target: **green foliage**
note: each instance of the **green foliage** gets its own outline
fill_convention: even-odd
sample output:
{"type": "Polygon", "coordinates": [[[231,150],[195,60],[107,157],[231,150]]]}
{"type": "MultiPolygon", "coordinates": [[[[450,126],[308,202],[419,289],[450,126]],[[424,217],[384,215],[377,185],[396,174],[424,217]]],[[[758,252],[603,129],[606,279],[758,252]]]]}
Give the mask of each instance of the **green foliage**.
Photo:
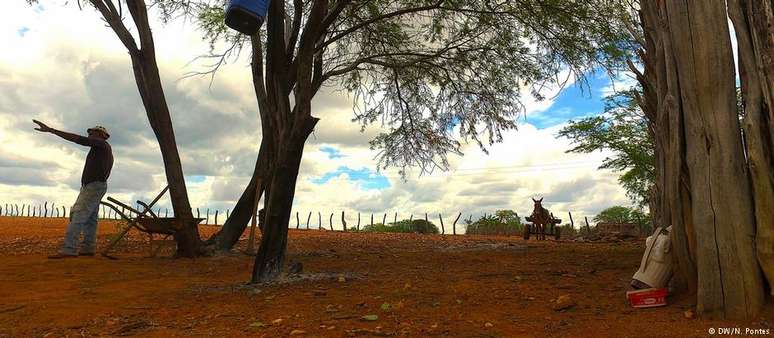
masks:
{"type": "Polygon", "coordinates": [[[361,231],[366,232],[402,233],[438,234],[440,232],[434,223],[420,219],[415,220],[403,220],[386,225],[379,223],[371,225],[370,224],[363,227],[361,231]]]}
{"type": "Polygon", "coordinates": [[[639,227],[647,232],[651,228],[650,224],[651,224],[650,214],[645,213],[640,209],[633,208],[622,206],[614,206],[603,210],[593,218],[593,221],[597,223],[603,222],[604,223],[631,223],[638,224],[639,227]]]}
{"type": "Polygon", "coordinates": [[[576,122],[572,121],[559,132],[559,136],[566,137],[572,140],[574,147],[567,152],[588,153],[603,150],[612,150],[614,155],[604,160],[600,168],[613,170],[622,173],[618,180],[626,191],[628,196],[639,206],[643,206],[647,204],[649,197],[649,191],[655,180],[655,149],[654,142],[645,117],[636,103],[636,96],[641,89],[636,88],[620,92],[606,98],[604,112],[596,116],[588,117],[576,122]]]}
{"type": "MultiPolygon", "coordinates": [[[[405,0],[333,1],[312,0],[295,2],[272,1],[270,13],[287,13],[287,15],[269,15],[264,26],[285,27],[291,31],[272,30],[273,40],[266,29],[260,33],[267,73],[271,70],[268,64],[311,65],[313,58],[301,59],[300,48],[303,40],[314,41],[318,62],[312,68],[320,85],[344,88],[354,96],[355,120],[363,128],[377,122],[386,130],[369,143],[378,152],[379,167],[398,167],[403,174],[408,167],[418,167],[423,171],[448,168],[447,154],[461,154],[462,143],[471,140],[482,148],[502,140],[502,133],[516,128],[516,118],[525,111],[521,93],[530,92],[539,100],[542,87],[563,84],[560,73],[571,72],[582,84],[587,71],[600,68],[609,69],[620,66],[631,50],[627,28],[610,19],[627,15],[627,6],[617,1],[601,0],[572,1],[556,0],[495,2],[490,0],[405,0]],[[327,4],[326,27],[309,18],[314,6],[327,4]],[[268,41],[287,41],[285,37],[297,37],[289,47],[268,45],[268,41]],[[268,52],[277,48],[286,49],[289,54],[268,52]],[[287,22],[297,15],[301,19],[298,24],[287,22]],[[278,55],[288,59],[268,61],[278,55]],[[306,36],[318,30],[320,36],[306,36]]],[[[214,68],[239,51],[246,38],[224,28],[221,19],[225,0],[158,0],[156,5],[184,9],[197,19],[205,39],[211,41],[214,68]]],[[[299,73],[286,74],[292,87],[299,73]]]]}
{"type": "Polygon", "coordinates": [[[517,235],[521,234],[524,228],[517,213],[511,210],[497,210],[494,216],[492,215],[483,216],[474,222],[470,223],[466,225],[466,234],[485,235],[517,235]]]}
{"type": "Polygon", "coordinates": [[[595,216],[594,215],[593,221],[599,223],[599,222],[610,223],[628,223],[632,220],[631,213],[632,209],[622,206],[613,206],[605,209],[595,216]]]}

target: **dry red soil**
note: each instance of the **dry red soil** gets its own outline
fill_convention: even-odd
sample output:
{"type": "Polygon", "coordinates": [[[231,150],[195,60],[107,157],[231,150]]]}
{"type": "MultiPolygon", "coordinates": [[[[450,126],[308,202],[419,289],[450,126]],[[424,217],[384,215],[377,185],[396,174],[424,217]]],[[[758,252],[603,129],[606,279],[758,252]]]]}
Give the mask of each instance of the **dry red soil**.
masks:
{"type": "MultiPolygon", "coordinates": [[[[66,226],[65,220],[0,216],[0,337],[122,336],[189,337],[195,336],[236,337],[329,336],[333,337],[370,336],[541,337],[545,336],[600,337],[707,336],[710,328],[731,327],[765,329],[774,323],[774,306],[768,305],[760,318],[746,323],[683,318],[691,300],[670,298],[667,308],[631,309],[624,298],[628,282],[642,255],[641,243],[585,243],[524,240],[514,237],[452,236],[401,234],[364,234],[309,230],[290,230],[288,260],[303,263],[303,274],[272,285],[248,286],[253,257],[241,253],[247,241],[240,242],[239,253],[195,259],[148,258],[146,238],[135,233],[115,253],[119,261],[98,257],[48,261],[47,255],[56,251],[66,226]],[[552,300],[567,293],[578,303],[565,311],[553,311],[552,300]]],[[[99,243],[106,244],[108,235],[116,232],[117,223],[101,221],[99,243]]],[[[200,231],[206,237],[216,228],[203,226],[200,231]]]]}

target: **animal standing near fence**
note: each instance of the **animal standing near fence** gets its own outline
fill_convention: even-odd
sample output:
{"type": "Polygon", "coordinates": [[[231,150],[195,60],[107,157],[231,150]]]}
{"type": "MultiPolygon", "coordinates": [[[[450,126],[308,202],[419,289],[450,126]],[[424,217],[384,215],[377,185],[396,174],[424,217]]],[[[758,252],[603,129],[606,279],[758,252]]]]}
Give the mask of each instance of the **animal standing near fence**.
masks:
{"type": "Polygon", "coordinates": [[[543,197],[536,201],[533,197],[534,207],[531,215],[525,218],[528,221],[533,223],[531,224],[526,224],[524,228],[524,233],[523,235],[525,240],[529,239],[531,234],[535,234],[538,240],[546,240],[546,235],[553,236],[558,240],[560,237],[560,227],[556,225],[561,223],[561,219],[555,218],[552,213],[542,206],[543,197]]]}

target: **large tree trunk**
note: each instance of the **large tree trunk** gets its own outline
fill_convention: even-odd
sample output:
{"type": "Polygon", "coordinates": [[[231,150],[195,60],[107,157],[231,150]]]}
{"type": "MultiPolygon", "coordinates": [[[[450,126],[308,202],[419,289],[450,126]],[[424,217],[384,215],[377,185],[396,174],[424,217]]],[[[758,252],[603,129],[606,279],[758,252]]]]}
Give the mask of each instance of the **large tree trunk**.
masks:
{"type": "Polygon", "coordinates": [[[193,221],[193,216],[188,198],[185,181],[168,106],[166,101],[155,56],[155,47],[147,15],[146,4],[141,0],[131,0],[126,3],[137,28],[141,44],[140,49],[130,50],[130,55],[139,92],[151,126],[158,141],[161,152],[175,217],[181,222],[182,231],[178,231],[174,236],[177,243],[177,256],[192,257],[199,255],[200,239],[197,223],[193,221]]]}
{"type": "Polygon", "coordinates": [[[310,118],[301,125],[295,126],[294,132],[290,135],[285,142],[279,142],[276,156],[274,161],[272,179],[267,190],[266,219],[259,249],[256,258],[251,279],[253,283],[275,279],[281,272],[285,257],[287,245],[288,226],[290,218],[293,199],[305,142],[317,122],[316,118],[310,118]]]}
{"type": "MultiPolygon", "coordinates": [[[[322,69],[322,52],[315,52],[316,43],[321,34],[322,24],[328,5],[327,1],[315,1],[307,15],[306,28],[300,36],[296,56],[291,65],[292,51],[296,44],[294,38],[288,38],[285,28],[285,13],[284,2],[274,1],[270,3],[267,24],[267,44],[266,73],[264,77],[262,59],[255,59],[262,56],[259,39],[253,36],[253,81],[261,110],[264,135],[272,155],[270,163],[271,180],[267,187],[265,211],[266,218],[260,245],[253,269],[252,282],[260,282],[276,278],[282,270],[287,244],[288,227],[298,174],[305,142],[319,120],[311,116],[311,100],[319,86],[322,69]],[[290,106],[290,95],[294,96],[294,107],[290,106]],[[313,73],[317,81],[313,81],[313,73]]],[[[301,21],[300,15],[296,18],[296,27],[300,27],[301,21]]]]}
{"type": "Polygon", "coordinates": [[[148,55],[149,51],[141,51],[142,55],[132,57],[135,76],[151,126],[157,138],[161,152],[175,217],[182,223],[182,231],[178,231],[174,236],[177,244],[177,256],[186,257],[194,257],[198,255],[200,240],[197,223],[193,221],[193,216],[187,194],[186,185],[169,113],[154,56],[148,55]]]}
{"type": "Polygon", "coordinates": [[[700,314],[711,317],[751,318],[757,315],[763,304],[763,286],[754,251],[754,214],[750,188],[747,182],[747,173],[736,111],[735,74],[726,14],[725,0],[675,0],[664,2],[670,31],[677,78],[679,84],[685,136],[685,158],[690,180],[690,197],[693,224],[696,238],[697,287],[697,309],[700,314]]]}
{"type": "Polygon", "coordinates": [[[752,191],[747,182],[747,170],[736,111],[736,97],[733,62],[724,0],[685,0],[663,1],[650,0],[642,2],[640,17],[644,35],[642,58],[645,66],[645,74],[638,74],[638,80],[643,86],[643,108],[654,130],[657,156],[657,170],[663,166],[663,175],[657,183],[663,185],[660,207],[666,210],[673,227],[672,239],[677,281],[691,292],[696,290],[698,312],[703,315],[733,318],[752,318],[758,313],[764,300],[762,281],[756,262],[754,242],[756,214],[753,206],[752,191]]]}
{"type": "MultiPolygon", "coordinates": [[[[774,153],[773,125],[774,119],[774,70],[771,66],[774,58],[774,4],[770,1],[728,0],[729,13],[734,25],[738,43],[739,66],[744,112],[743,124],[746,140],[750,178],[754,194],[756,226],[756,243],[758,260],[770,285],[774,282],[774,207],[774,153]]],[[[770,288],[773,295],[774,288],[770,288]]]]}
{"type": "Polygon", "coordinates": [[[679,102],[680,96],[671,49],[672,44],[665,17],[663,2],[646,1],[641,4],[640,21],[643,27],[643,36],[641,56],[644,64],[644,73],[640,74],[633,64],[631,70],[638,74],[637,78],[643,89],[643,97],[639,99],[640,105],[647,118],[654,135],[656,159],[656,179],[654,193],[660,195],[652,199],[657,206],[658,226],[672,226],[672,238],[675,266],[675,283],[678,289],[694,294],[696,286],[696,270],[693,251],[694,235],[691,218],[690,183],[684,163],[684,143],[683,120],[679,102]]]}

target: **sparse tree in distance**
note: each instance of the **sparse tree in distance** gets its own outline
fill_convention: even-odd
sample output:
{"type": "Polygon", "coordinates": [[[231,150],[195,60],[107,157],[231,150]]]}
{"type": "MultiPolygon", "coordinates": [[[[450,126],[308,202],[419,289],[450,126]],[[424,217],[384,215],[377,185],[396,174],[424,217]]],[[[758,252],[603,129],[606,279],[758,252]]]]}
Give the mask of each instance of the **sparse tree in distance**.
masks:
{"type": "Polygon", "coordinates": [[[614,155],[605,159],[599,169],[610,169],[620,173],[619,182],[626,191],[629,198],[641,207],[649,204],[652,187],[655,183],[655,147],[653,141],[653,133],[644,114],[638,105],[636,99],[642,89],[635,87],[614,94],[605,98],[605,110],[599,114],[576,121],[570,121],[568,125],[561,129],[557,135],[571,139],[574,146],[567,152],[590,153],[603,150],[612,150],[614,155]]]}

